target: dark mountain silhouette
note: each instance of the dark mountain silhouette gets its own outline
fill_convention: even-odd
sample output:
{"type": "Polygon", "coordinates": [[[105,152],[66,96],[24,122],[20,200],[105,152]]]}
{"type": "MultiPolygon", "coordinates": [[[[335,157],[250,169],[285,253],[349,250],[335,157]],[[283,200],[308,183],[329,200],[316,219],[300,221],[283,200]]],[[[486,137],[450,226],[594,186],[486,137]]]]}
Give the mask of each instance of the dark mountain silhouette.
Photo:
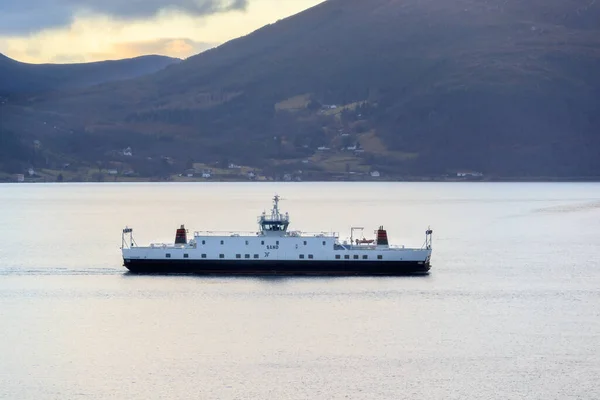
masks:
{"type": "Polygon", "coordinates": [[[152,55],[120,60],[72,64],[29,64],[16,61],[0,54],[0,93],[32,93],[56,90],[64,91],[70,89],[81,88],[107,82],[135,78],[158,71],[169,65],[180,62],[181,60],[169,57],[152,55]]]}
{"type": "MultiPolygon", "coordinates": [[[[351,156],[361,164],[397,175],[445,174],[463,168],[497,176],[600,176],[600,2],[589,0],[330,0],[311,9],[196,56],[152,75],[120,84],[106,84],[66,95],[39,97],[25,104],[34,111],[14,110],[11,128],[27,130],[23,121],[60,114],[59,123],[76,133],[68,138],[55,135],[53,141],[65,151],[77,152],[85,147],[78,142],[94,143],[99,152],[86,154],[86,158],[101,157],[108,149],[125,144],[135,144],[143,154],[163,154],[176,159],[213,160],[223,158],[268,168],[320,154],[317,147],[339,148],[356,142],[363,151],[351,156]],[[334,103],[337,111],[323,109],[334,103]]],[[[315,157],[315,169],[328,169],[327,164],[319,164],[315,157]]]]}

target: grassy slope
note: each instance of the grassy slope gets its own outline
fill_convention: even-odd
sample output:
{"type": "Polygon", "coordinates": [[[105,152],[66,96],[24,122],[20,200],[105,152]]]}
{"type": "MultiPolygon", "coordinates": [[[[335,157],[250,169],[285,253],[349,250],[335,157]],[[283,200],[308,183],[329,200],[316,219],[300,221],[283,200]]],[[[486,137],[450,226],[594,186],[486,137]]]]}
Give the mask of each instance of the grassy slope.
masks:
{"type": "Polygon", "coordinates": [[[30,64],[18,62],[0,54],[0,93],[19,93],[24,92],[31,93],[55,90],[65,90],[89,86],[110,81],[129,79],[152,73],[173,64],[181,61],[178,59],[162,56],[145,56],[128,59],[87,63],[69,64],[30,64]]]}

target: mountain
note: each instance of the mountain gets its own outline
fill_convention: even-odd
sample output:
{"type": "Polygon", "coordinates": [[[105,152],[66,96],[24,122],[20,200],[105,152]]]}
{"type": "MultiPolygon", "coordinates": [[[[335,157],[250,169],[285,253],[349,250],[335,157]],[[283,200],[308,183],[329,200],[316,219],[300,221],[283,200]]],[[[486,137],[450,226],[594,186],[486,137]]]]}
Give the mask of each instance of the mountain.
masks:
{"type": "Polygon", "coordinates": [[[141,157],[164,156],[182,163],[228,161],[279,171],[301,169],[317,173],[378,170],[393,176],[454,174],[457,170],[471,170],[498,177],[600,177],[600,3],[587,0],[443,0],[329,0],[315,7],[148,76],[116,85],[110,83],[66,94],[39,96],[11,110],[6,126],[33,134],[35,121],[50,118],[69,135],[47,133],[45,140],[71,156],[97,160],[119,146],[132,146],[141,157]]]}
{"type": "Polygon", "coordinates": [[[129,79],[156,72],[170,65],[180,62],[182,60],[163,56],[152,55],[120,60],[73,64],[29,64],[16,61],[0,53],[0,93],[31,93],[58,90],[62,91],[77,88],[81,88],[107,82],[129,79]]]}

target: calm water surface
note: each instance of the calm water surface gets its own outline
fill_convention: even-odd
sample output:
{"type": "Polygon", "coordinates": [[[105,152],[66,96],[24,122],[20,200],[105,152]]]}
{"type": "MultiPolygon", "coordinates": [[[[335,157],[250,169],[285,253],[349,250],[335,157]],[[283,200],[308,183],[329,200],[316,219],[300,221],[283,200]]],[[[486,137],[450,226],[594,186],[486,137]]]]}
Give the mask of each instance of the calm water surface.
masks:
{"type": "Polygon", "coordinates": [[[400,399],[599,399],[600,395],[600,184],[465,184],[347,183],[236,184],[122,184],[0,185],[0,399],[400,399]],[[184,222],[190,230],[256,230],[256,216],[268,207],[275,191],[283,196],[282,208],[290,212],[293,230],[336,231],[347,237],[351,226],[364,226],[367,235],[384,223],[393,243],[420,246],[428,224],[434,229],[433,267],[430,276],[409,278],[247,278],[164,276],[133,276],[120,266],[120,229],[132,225],[138,243],[173,240],[175,228],[184,222]]]}

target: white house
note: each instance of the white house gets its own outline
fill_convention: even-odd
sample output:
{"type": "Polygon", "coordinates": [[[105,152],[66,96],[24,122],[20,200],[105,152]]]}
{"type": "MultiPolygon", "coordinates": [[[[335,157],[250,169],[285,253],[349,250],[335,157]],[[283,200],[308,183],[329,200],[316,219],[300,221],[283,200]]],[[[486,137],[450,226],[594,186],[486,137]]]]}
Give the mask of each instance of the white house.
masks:
{"type": "Polygon", "coordinates": [[[482,177],[483,175],[484,174],[480,172],[466,171],[461,171],[457,172],[457,177],[482,177]]]}
{"type": "Polygon", "coordinates": [[[380,177],[380,175],[379,171],[373,171],[370,173],[371,177],[380,177]]]}
{"type": "Polygon", "coordinates": [[[133,155],[131,147],[128,147],[124,149],[122,153],[123,153],[124,156],[131,156],[133,155]]]}

